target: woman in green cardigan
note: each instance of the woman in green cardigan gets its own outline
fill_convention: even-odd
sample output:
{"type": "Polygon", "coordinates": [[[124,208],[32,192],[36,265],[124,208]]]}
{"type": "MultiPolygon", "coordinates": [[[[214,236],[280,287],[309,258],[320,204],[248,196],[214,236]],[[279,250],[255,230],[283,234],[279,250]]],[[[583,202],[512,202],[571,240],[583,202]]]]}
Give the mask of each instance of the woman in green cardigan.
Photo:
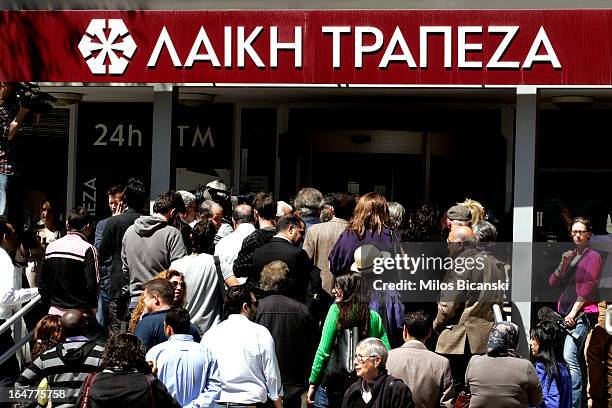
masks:
{"type": "MultiPolygon", "coordinates": [[[[321,339],[314,360],[309,381],[310,385],[307,397],[307,402],[317,408],[327,408],[340,407],[346,387],[335,384],[321,384],[324,371],[332,349],[336,335],[346,329],[358,328],[359,338],[375,337],[381,339],[387,348],[390,348],[386,332],[380,314],[368,308],[368,303],[361,300],[361,274],[354,272],[335,277],[332,292],[335,298],[335,302],[329,309],[323,328],[321,339]]],[[[351,385],[348,377],[346,386],[351,385]]]]}

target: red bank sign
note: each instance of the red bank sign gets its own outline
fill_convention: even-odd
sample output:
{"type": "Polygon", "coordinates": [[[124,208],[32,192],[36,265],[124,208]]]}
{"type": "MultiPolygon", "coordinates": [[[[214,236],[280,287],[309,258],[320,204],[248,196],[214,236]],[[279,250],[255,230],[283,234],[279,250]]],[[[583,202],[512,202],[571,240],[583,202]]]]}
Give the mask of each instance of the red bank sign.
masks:
{"type": "Polygon", "coordinates": [[[413,10],[268,10],[264,11],[3,11],[0,35],[0,79],[57,82],[109,82],[224,83],[410,85],[506,85],[529,84],[572,85],[612,85],[612,10],[413,10]]]}

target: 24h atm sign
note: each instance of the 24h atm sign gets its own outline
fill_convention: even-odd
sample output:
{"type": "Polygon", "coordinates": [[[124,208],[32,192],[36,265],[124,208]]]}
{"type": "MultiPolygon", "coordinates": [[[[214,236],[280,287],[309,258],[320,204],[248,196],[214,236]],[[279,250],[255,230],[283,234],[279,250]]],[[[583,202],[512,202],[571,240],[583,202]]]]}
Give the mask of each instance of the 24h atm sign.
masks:
{"type": "Polygon", "coordinates": [[[0,79],[54,82],[111,82],[251,84],[475,85],[565,84],[612,85],[612,10],[349,10],[262,11],[5,11],[1,13],[0,48],[0,79]]]}

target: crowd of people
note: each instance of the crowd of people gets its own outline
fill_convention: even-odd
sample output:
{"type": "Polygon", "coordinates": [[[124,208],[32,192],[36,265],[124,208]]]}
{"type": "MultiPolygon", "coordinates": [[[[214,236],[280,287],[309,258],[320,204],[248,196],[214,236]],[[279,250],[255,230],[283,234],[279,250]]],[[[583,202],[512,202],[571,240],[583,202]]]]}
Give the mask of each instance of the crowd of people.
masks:
{"type": "MultiPolygon", "coordinates": [[[[415,274],[420,279],[438,280],[448,285],[464,278],[476,282],[509,281],[509,266],[487,245],[497,239],[497,224],[478,201],[468,199],[444,211],[428,203],[408,214],[402,205],[373,192],[359,197],[341,192],[325,196],[313,188],[303,188],[289,204],[266,193],[255,194],[240,203],[232,201],[222,180],[210,182],[203,194],[168,191],[157,196],[150,216],[145,209],[148,199],[143,181],[134,179],[107,189],[110,217],[95,222],[86,209],[78,207],[65,217],[54,200],[43,198],[36,221],[23,223],[22,204],[8,193],[17,167],[11,146],[28,114],[40,115],[33,104],[19,98],[18,84],[1,82],[0,91],[0,325],[12,316],[16,307],[40,295],[41,303],[23,318],[34,334],[29,360],[21,367],[15,356],[7,353],[0,365],[0,406],[9,405],[5,387],[35,391],[20,395],[25,405],[61,407],[153,406],[170,407],[258,406],[373,407],[442,407],[465,406],[478,407],[586,407],[589,398],[593,407],[612,407],[612,339],[604,329],[605,296],[597,293],[600,281],[612,279],[612,242],[600,213],[573,219],[566,210],[562,227],[575,247],[563,254],[559,266],[549,273],[548,286],[559,289],[556,309],[560,317],[533,322],[529,342],[531,359],[520,358],[517,349],[521,331],[515,324],[495,318],[494,307],[510,300],[507,291],[457,293],[451,290],[436,290],[436,297],[409,301],[394,290],[371,290],[375,260],[425,251],[423,243],[442,242],[427,254],[466,261],[479,259],[482,267],[463,270],[440,268],[415,274]]],[[[14,345],[11,329],[0,333],[0,356],[14,345]]],[[[393,269],[384,278],[398,277],[393,269]]]]}
{"type": "MultiPolygon", "coordinates": [[[[518,356],[519,327],[509,321],[495,319],[494,306],[509,301],[508,291],[454,293],[440,288],[434,301],[408,301],[395,290],[376,291],[369,287],[376,259],[409,254],[423,243],[438,242],[438,255],[456,260],[481,260],[466,270],[443,269],[426,272],[446,284],[466,278],[476,282],[509,281],[508,265],[489,249],[498,231],[479,202],[468,199],[443,211],[428,203],[408,215],[402,205],[373,192],[358,197],[341,192],[325,196],[315,188],[302,188],[290,203],[277,201],[271,193],[258,193],[234,203],[219,179],[203,197],[187,191],[167,191],[155,198],[151,215],[146,215],[147,192],[140,179],[108,188],[109,217],[96,223],[85,209],[79,207],[67,215],[64,227],[56,203],[46,198],[40,206],[40,219],[32,237],[19,233],[6,218],[0,219],[0,319],[9,319],[15,307],[41,294],[40,306],[25,321],[35,330],[30,361],[21,368],[13,355],[0,366],[1,386],[37,390],[33,405],[59,407],[272,407],[440,407],[493,407],[587,407],[587,395],[595,408],[609,406],[611,374],[610,336],[600,330],[605,301],[598,304],[596,289],[608,259],[601,237],[597,251],[589,244],[594,228],[589,218],[575,218],[568,226],[575,248],[563,254],[559,267],[550,273],[550,285],[561,287],[557,310],[564,323],[546,320],[534,322],[529,342],[532,356],[518,356]],[[20,272],[24,276],[22,288],[16,286],[20,272]]],[[[14,344],[10,330],[1,334],[0,355],[14,344]]]]}

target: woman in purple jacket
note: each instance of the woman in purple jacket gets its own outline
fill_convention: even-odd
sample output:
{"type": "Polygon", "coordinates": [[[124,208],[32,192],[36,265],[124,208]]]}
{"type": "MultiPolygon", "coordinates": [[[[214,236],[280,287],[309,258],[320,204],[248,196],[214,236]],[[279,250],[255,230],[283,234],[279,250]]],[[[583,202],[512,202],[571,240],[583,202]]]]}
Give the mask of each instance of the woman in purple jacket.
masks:
{"type": "Polygon", "coordinates": [[[571,408],[572,404],[572,386],[571,379],[568,367],[563,358],[563,335],[555,323],[548,321],[542,321],[537,326],[532,329],[531,334],[530,347],[537,374],[540,380],[542,388],[543,399],[538,408],[571,408]]]}
{"type": "Polygon", "coordinates": [[[390,251],[392,247],[392,232],[390,228],[392,224],[389,215],[388,204],[383,196],[375,192],[370,192],[361,197],[358,202],[355,209],[354,214],[345,231],[342,232],[335,244],[329,256],[330,266],[331,273],[335,276],[345,273],[349,271],[354,261],[354,253],[357,248],[366,244],[374,244],[379,250],[390,251]]]}
{"type": "MultiPolygon", "coordinates": [[[[368,244],[373,245],[381,251],[397,254],[401,253],[400,244],[394,232],[391,228],[393,224],[390,218],[387,202],[383,196],[375,192],[370,192],[361,197],[358,201],[353,215],[346,229],[341,234],[335,244],[329,256],[331,274],[337,276],[352,271],[362,273],[368,273],[371,269],[371,265],[363,265],[365,270],[360,270],[355,260],[355,250],[368,244]]],[[[401,335],[404,312],[404,307],[397,291],[373,291],[370,296],[370,307],[381,315],[390,340],[391,347],[399,347],[403,342],[401,335]]],[[[388,270],[386,275],[377,277],[384,280],[391,280],[395,277],[388,270]]]]}

